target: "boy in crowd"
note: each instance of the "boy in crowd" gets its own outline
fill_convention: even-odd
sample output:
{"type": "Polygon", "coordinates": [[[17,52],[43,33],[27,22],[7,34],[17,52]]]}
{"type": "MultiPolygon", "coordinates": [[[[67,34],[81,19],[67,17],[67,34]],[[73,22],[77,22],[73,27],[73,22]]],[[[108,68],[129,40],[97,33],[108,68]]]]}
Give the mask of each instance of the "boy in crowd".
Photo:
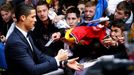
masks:
{"type": "Polygon", "coordinates": [[[131,10],[131,8],[128,2],[127,1],[123,1],[119,3],[116,8],[115,12],[113,16],[111,14],[110,20],[111,18],[111,21],[121,20],[125,22],[125,30],[130,30],[131,25],[133,20],[133,14],[131,10]]]}
{"type": "Polygon", "coordinates": [[[35,29],[34,27],[32,38],[34,38],[34,42],[39,49],[43,52],[49,55],[54,56],[56,55],[59,49],[63,48],[63,42],[59,41],[61,40],[54,39],[56,38],[60,38],[59,36],[61,35],[59,31],[61,31],[56,27],[55,26],[52,22],[48,16],[49,6],[45,1],[39,1],[37,4],[36,8],[37,16],[37,21],[35,25],[35,29]],[[50,39],[52,40],[52,39],[55,41],[48,46],[45,46],[50,39]]]}
{"type": "Polygon", "coordinates": [[[95,23],[88,23],[89,21],[98,19],[102,17],[105,10],[107,6],[107,1],[105,0],[96,0],[92,1],[92,0],[88,2],[85,4],[85,6],[84,15],[82,16],[81,21],[79,25],[92,26],[96,26],[98,23],[93,24],[95,23]]]}

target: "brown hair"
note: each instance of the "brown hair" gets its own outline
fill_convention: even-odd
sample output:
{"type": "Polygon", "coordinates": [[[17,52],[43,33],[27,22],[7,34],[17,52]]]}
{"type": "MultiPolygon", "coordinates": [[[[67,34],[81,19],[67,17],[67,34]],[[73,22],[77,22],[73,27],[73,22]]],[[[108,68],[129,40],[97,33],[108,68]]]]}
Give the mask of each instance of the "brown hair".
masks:
{"type": "Polygon", "coordinates": [[[4,4],[0,6],[0,11],[12,11],[12,5],[9,3],[5,4],[4,4]]]}
{"type": "Polygon", "coordinates": [[[117,6],[117,9],[120,10],[124,10],[124,13],[130,15],[131,13],[131,8],[128,2],[124,1],[120,2],[117,6]]]}
{"type": "Polygon", "coordinates": [[[49,10],[49,4],[44,0],[39,0],[39,3],[38,1],[37,6],[42,5],[46,5],[49,10]]]}
{"type": "Polygon", "coordinates": [[[92,1],[88,1],[85,5],[85,7],[89,7],[96,6],[98,2],[98,0],[90,0],[92,1]]]}
{"type": "Polygon", "coordinates": [[[73,7],[69,8],[66,12],[66,16],[68,13],[75,13],[78,19],[80,16],[80,12],[77,8],[73,7]]]}
{"type": "Polygon", "coordinates": [[[117,21],[112,21],[111,24],[111,26],[120,28],[122,31],[125,31],[125,22],[121,20],[115,20],[117,21]]]}

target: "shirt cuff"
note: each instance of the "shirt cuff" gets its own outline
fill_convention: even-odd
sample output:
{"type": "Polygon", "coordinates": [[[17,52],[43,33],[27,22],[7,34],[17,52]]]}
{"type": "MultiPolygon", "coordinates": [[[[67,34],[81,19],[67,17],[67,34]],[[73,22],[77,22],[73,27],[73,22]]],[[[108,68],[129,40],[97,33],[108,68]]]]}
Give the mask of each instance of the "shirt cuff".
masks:
{"type": "Polygon", "coordinates": [[[60,66],[60,60],[59,60],[55,58],[56,61],[58,66],[60,66]]]}

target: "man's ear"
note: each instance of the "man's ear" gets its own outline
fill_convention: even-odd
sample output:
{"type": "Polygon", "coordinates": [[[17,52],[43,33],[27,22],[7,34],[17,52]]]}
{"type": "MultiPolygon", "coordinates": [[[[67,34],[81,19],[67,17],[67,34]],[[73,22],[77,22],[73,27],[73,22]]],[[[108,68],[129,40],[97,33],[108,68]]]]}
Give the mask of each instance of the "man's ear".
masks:
{"type": "Polygon", "coordinates": [[[27,18],[25,17],[27,16],[23,15],[20,17],[21,21],[23,21],[27,18]]]}

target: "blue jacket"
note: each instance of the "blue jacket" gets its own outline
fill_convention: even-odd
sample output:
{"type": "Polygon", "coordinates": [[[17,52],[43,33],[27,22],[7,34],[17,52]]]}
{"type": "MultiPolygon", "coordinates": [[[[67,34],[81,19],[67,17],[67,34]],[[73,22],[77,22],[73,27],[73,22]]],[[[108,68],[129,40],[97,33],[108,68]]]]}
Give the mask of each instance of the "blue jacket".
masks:
{"type": "Polygon", "coordinates": [[[7,69],[7,66],[5,58],[5,51],[4,53],[5,49],[5,45],[1,42],[0,43],[0,68],[5,69],[7,69]]]}

